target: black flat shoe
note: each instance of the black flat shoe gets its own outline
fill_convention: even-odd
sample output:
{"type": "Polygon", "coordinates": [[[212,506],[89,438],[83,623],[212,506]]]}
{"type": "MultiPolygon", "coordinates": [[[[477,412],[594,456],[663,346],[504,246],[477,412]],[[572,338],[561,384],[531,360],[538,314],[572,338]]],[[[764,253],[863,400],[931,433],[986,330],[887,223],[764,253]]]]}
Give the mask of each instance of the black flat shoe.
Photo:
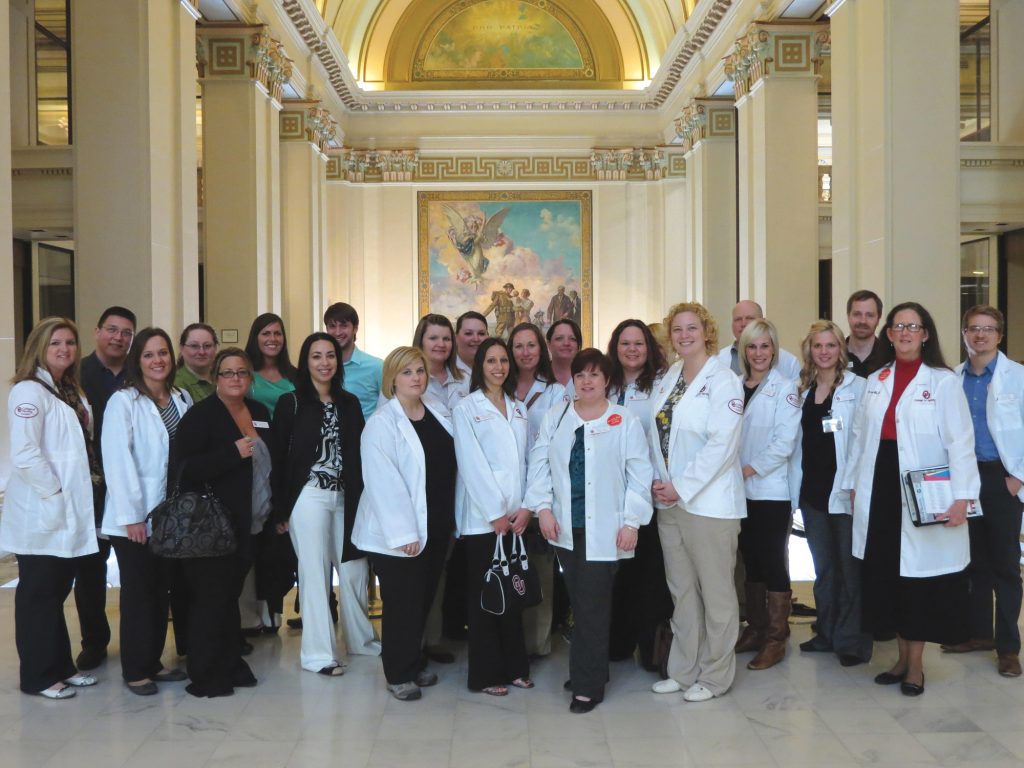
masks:
{"type": "Polygon", "coordinates": [[[131,693],[140,696],[148,696],[158,694],[158,687],[155,682],[151,681],[139,684],[130,684],[126,683],[126,686],[131,693]]]}
{"type": "Polygon", "coordinates": [[[831,652],[833,649],[831,643],[820,635],[816,635],[810,639],[799,644],[799,649],[803,652],[831,652]]]}
{"type": "Polygon", "coordinates": [[[876,684],[883,685],[892,685],[903,682],[906,676],[906,672],[900,674],[896,674],[886,671],[875,676],[874,681],[876,684]]]}
{"type": "Polygon", "coordinates": [[[303,627],[302,617],[298,617],[296,618],[290,618],[286,620],[286,624],[290,629],[301,630],[303,627]]]}
{"type": "Polygon", "coordinates": [[[920,684],[917,684],[905,681],[901,682],[900,690],[903,695],[913,697],[919,696],[923,694],[925,689],[924,685],[925,681],[922,673],[922,679],[920,684]]]}
{"type": "Polygon", "coordinates": [[[247,656],[253,653],[254,649],[254,645],[246,641],[243,641],[240,646],[240,654],[243,656],[247,656]]]}
{"type": "Polygon", "coordinates": [[[188,676],[186,672],[180,669],[173,669],[165,673],[158,673],[151,678],[156,682],[179,682],[187,680],[188,676]]]}
{"type": "Polygon", "coordinates": [[[599,703],[596,699],[584,700],[574,696],[570,704],[569,711],[572,713],[578,714],[587,713],[593,710],[599,703]]]}
{"type": "Polygon", "coordinates": [[[866,663],[866,660],[859,657],[859,656],[848,654],[839,654],[838,658],[842,667],[850,667],[860,665],[866,663]]]}
{"type": "Polygon", "coordinates": [[[571,691],[572,687],[571,680],[566,680],[563,685],[563,690],[567,691],[571,691]]]}

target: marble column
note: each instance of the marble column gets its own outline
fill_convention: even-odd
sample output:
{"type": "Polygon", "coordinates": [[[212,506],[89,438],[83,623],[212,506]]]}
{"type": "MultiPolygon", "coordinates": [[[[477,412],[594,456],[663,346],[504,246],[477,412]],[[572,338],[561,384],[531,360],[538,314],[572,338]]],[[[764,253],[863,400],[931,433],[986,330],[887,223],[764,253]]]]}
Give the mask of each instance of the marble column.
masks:
{"type": "Polygon", "coordinates": [[[736,114],[732,100],[716,98],[694,99],[683,111],[676,122],[677,131],[683,138],[689,194],[687,212],[689,219],[688,235],[691,295],[706,306],[719,321],[728,318],[737,298],[736,156],[736,114]]]}
{"type": "Polygon", "coordinates": [[[137,313],[140,325],[157,324],[175,335],[182,325],[198,318],[198,218],[196,198],[195,23],[198,11],[190,1],[144,0],[127,4],[121,0],[91,0],[87,12],[72,13],[74,212],[76,252],[76,310],[80,326],[90,329],[104,308],[112,304],[126,305],[137,313]]]}
{"type": "Polygon", "coordinates": [[[933,314],[948,358],[955,359],[958,342],[960,266],[959,133],[959,75],[958,10],[957,0],[845,0],[831,7],[833,162],[833,307],[843,307],[850,292],[864,287],[878,292],[887,308],[905,300],[919,301],[933,314]]]}
{"type": "Polygon", "coordinates": [[[757,300],[778,329],[782,346],[794,349],[818,314],[817,87],[817,66],[825,36],[819,25],[755,24],[737,42],[735,52],[727,59],[726,72],[734,80],[738,124],[739,299],[757,300]]]}
{"type": "Polygon", "coordinates": [[[322,317],[326,296],[325,265],[327,250],[326,208],[327,204],[327,157],[324,151],[336,130],[334,121],[318,101],[302,101],[286,100],[280,116],[282,297],[283,317],[297,351],[299,340],[313,331],[322,329],[322,317]]]}
{"type": "MultiPolygon", "coordinates": [[[[9,277],[0,281],[0,435],[8,435],[6,404],[10,386],[9,382],[14,373],[16,363],[14,334],[15,328],[13,281],[10,277],[13,273],[13,242],[11,163],[11,116],[12,112],[10,67],[5,66],[0,69],[0,274],[9,277]]],[[[10,10],[8,0],[0,0],[0,62],[10,62],[10,10]]],[[[0,442],[0,488],[6,487],[9,470],[9,440],[3,438],[0,442]]]]}
{"type": "Polygon", "coordinates": [[[272,39],[263,25],[203,24],[198,28],[200,81],[202,88],[205,267],[205,317],[226,339],[237,338],[237,344],[244,345],[251,322],[258,314],[269,311],[281,313],[281,221],[279,120],[283,84],[290,78],[291,66],[280,43],[272,39]]]}

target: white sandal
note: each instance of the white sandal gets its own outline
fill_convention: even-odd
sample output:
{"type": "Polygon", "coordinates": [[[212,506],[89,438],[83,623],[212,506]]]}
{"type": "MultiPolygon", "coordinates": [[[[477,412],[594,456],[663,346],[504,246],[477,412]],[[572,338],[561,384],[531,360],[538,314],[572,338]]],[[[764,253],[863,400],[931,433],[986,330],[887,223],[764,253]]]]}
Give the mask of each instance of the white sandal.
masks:
{"type": "Polygon", "coordinates": [[[71,698],[75,696],[76,692],[74,688],[70,686],[65,686],[56,689],[50,688],[40,691],[36,694],[52,700],[61,700],[71,698]]]}
{"type": "Polygon", "coordinates": [[[63,681],[70,686],[77,687],[87,687],[96,685],[98,682],[97,678],[88,674],[79,673],[63,681]]]}

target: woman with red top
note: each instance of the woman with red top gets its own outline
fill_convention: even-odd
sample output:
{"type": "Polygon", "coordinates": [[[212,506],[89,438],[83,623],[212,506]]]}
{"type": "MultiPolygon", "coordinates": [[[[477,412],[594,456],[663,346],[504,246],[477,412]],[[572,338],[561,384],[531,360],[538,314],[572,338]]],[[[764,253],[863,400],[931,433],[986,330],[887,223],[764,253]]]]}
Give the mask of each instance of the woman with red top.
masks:
{"type": "Polygon", "coordinates": [[[958,643],[968,639],[968,583],[965,570],[970,560],[968,532],[965,523],[968,506],[980,493],[971,416],[959,380],[943,360],[933,319],[923,306],[908,301],[893,308],[886,319],[887,363],[869,377],[860,407],[854,417],[850,455],[841,487],[853,493],[853,555],[862,560],[862,630],[869,632],[896,632],[900,655],[891,669],[874,677],[880,685],[900,684],[903,695],[916,696],[924,692],[923,650],[925,642],[958,643]],[[941,516],[943,524],[915,527],[901,485],[906,471],[948,466],[953,502],[941,516]]]}

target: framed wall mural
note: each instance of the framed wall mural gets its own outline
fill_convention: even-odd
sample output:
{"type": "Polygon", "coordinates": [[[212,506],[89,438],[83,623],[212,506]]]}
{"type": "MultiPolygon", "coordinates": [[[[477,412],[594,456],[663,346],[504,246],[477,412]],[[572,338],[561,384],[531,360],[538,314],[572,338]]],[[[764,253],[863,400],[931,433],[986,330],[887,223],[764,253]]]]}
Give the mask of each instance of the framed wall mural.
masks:
{"type": "Polygon", "coordinates": [[[588,191],[523,191],[477,192],[418,192],[418,274],[419,314],[438,313],[453,319],[471,309],[486,315],[492,334],[506,337],[515,324],[528,320],[546,330],[555,320],[568,317],[577,321],[583,330],[585,346],[592,342],[592,194],[588,191]]]}

